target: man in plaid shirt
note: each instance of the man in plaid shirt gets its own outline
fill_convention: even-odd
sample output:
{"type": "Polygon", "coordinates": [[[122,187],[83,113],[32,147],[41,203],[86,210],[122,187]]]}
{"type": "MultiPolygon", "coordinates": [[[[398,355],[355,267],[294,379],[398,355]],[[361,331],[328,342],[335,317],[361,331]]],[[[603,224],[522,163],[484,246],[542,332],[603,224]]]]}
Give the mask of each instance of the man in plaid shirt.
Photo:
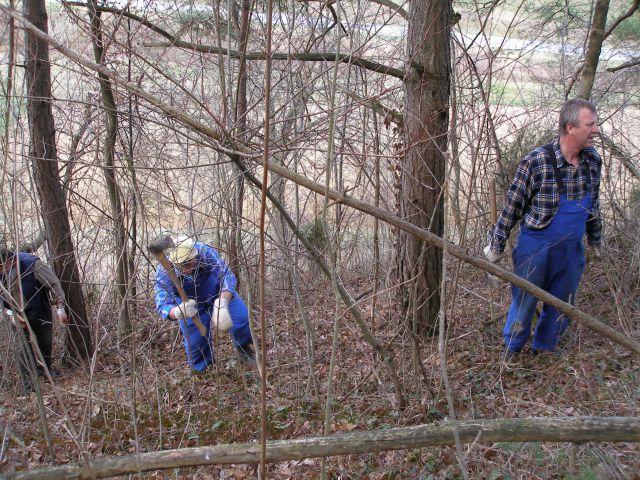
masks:
{"type": "MultiPolygon", "coordinates": [[[[552,143],[536,149],[521,161],[507,195],[506,203],[491,233],[489,245],[483,250],[488,261],[497,262],[502,258],[509,235],[513,227],[520,221],[520,231],[516,248],[512,254],[515,273],[566,302],[574,302],[576,293],[585,265],[583,238],[585,234],[595,256],[599,258],[602,241],[602,223],[599,212],[599,190],[602,159],[593,147],[593,139],[598,133],[596,110],[593,104],[583,99],[575,99],[566,102],[561,109],[559,119],[559,136],[552,143]]],[[[512,284],[512,301],[503,333],[505,345],[504,359],[508,361],[515,359],[529,338],[537,301],[535,297],[512,284]]],[[[570,320],[551,305],[544,304],[533,335],[532,353],[554,352],[560,337],[569,325],[570,320]]]]}

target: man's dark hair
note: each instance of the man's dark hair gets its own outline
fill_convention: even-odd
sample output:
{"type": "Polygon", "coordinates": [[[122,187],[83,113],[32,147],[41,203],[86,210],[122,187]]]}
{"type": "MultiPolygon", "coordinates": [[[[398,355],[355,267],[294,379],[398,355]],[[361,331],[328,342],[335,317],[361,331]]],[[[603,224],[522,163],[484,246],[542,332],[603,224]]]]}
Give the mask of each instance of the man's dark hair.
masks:
{"type": "Polygon", "coordinates": [[[592,103],[584,99],[577,98],[565,102],[561,108],[559,118],[559,134],[562,135],[566,134],[566,129],[569,124],[576,126],[579,126],[579,115],[581,110],[585,108],[589,109],[592,113],[596,114],[596,108],[592,103]]]}
{"type": "Polygon", "coordinates": [[[7,261],[8,259],[14,255],[14,253],[5,247],[4,246],[0,246],[0,261],[3,263],[7,261]]]}

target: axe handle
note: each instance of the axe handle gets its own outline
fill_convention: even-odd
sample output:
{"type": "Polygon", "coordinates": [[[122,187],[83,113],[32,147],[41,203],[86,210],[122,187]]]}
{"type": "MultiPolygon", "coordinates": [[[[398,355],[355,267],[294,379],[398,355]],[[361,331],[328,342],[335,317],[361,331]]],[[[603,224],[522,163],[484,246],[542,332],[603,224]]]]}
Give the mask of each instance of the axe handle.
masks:
{"type": "MultiPolygon", "coordinates": [[[[173,266],[164,253],[165,252],[155,253],[156,258],[168,274],[172,282],[177,290],[182,302],[188,301],[188,298],[181,283],[175,273],[173,266]]],[[[197,328],[202,336],[206,338],[207,332],[206,328],[201,322],[197,313],[192,319],[197,328]]]]}

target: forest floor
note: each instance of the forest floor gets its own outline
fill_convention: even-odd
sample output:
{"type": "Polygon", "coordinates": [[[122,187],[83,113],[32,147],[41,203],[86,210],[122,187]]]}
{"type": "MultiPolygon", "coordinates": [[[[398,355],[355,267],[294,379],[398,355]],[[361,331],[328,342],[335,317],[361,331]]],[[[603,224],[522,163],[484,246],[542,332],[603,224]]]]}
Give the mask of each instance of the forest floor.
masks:
{"type": "MultiPolygon", "coordinates": [[[[78,463],[81,450],[95,459],[186,447],[257,441],[260,433],[260,382],[255,368],[244,371],[237,365],[229,340],[219,338],[215,366],[203,375],[190,375],[176,326],[158,321],[150,307],[140,315],[132,354],[122,354],[107,340],[116,335],[111,331],[97,342],[97,353],[89,369],[63,369],[54,386],[43,383],[43,396],[56,464],[78,463]]],[[[457,288],[450,287],[447,368],[458,419],[570,416],[640,416],[640,369],[634,355],[575,322],[558,356],[533,356],[525,352],[521,365],[508,369],[498,361],[501,345],[501,329],[510,298],[506,283],[493,289],[495,319],[491,320],[488,299],[492,295],[482,275],[463,270],[457,288]]],[[[332,433],[429,424],[449,416],[436,342],[423,346],[417,358],[412,341],[408,341],[391,304],[379,298],[375,336],[391,349],[409,406],[399,411],[389,377],[348,315],[339,331],[338,360],[335,375],[332,433]],[[415,358],[421,359],[421,368],[417,368],[415,358]]],[[[466,445],[469,479],[640,479],[640,445],[628,443],[502,443],[466,445]]],[[[302,322],[296,321],[285,303],[278,301],[269,308],[267,337],[268,353],[267,426],[269,439],[289,439],[321,435],[324,423],[324,395],[315,393],[309,378],[306,339],[302,322]]],[[[23,397],[13,362],[6,355],[0,370],[0,474],[50,465],[35,395],[23,397]]],[[[462,479],[453,447],[435,447],[370,454],[337,456],[326,459],[330,479],[462,479]]],[[[335,301],[310,283],[304,298],[315,339],[315,370],[321,392],[325,392],[331,349],[335,301]]],[[[616,308],[602,271],[588,269],[578,306],[617,328],[616,308]]],[[[147,472],[132,478],[177,479],[255,479],[255,465],[225,465],[147,472]]],[[[269,464],[269,479],[319,478],[320,458],[269,464]]],[[[371,305],[364,300],[360,306],[368,316],[371,305]]],[[[352,285],[355,291],[367,285],[352,285]]]]}

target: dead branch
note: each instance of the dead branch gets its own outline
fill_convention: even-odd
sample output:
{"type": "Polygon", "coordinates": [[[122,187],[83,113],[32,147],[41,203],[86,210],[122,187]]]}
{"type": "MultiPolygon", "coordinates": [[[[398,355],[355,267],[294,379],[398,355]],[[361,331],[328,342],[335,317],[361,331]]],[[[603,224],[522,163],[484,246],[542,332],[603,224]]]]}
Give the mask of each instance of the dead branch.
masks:
{"type": "Polygon", "coordinates": [[[640,65],[640,58],[637,58],[630,61],[617,66],[618,67],[607,68],[608,73],[609,72],[616,72],[623,69],[628,68],[634,67],[635,66],[640,65]]]}
{"type": "MultiPolygon", "coordinates": [[[[535,417],[522,419],[472,420],[389,429],[346,433],[323,437],[313,437],[290,440],[278,440],[267,442],[266,461],[272,463],[313,458],[440,446],[454,444],[454,428],[463,443],[526,442],[640,442],[640,419],[633,417],[535,417]]],[[[91,463],[91,472],[86,466],[76,465],[57,466],[11,473],[6,476],[6,480],[52,480],[102,478],[154,470],[205,465],[242,464],[256,464],[259,460],[261,446],[257,443],[245,443],[188,448],[146,453],[96,460],[91,463]]]]}

